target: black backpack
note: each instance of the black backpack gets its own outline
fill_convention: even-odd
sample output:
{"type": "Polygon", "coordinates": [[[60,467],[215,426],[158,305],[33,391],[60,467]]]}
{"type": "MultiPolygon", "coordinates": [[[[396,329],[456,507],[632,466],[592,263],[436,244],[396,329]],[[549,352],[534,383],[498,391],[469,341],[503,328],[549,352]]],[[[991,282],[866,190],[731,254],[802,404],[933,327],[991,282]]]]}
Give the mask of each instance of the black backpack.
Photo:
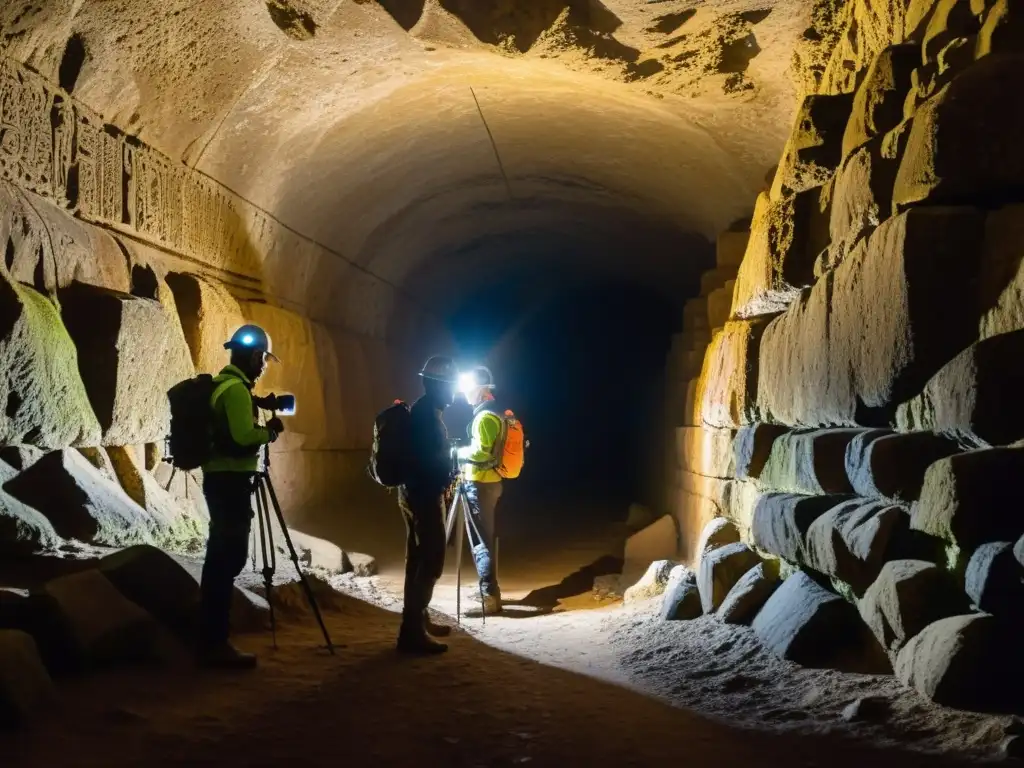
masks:
{"type": "Polygon", "coordinates": [[[371,478],[380,485],[389,488],[394,488],[407,483],[411,464],[411,410],[409,404],[397,399],[394,404],[378,414],[375,420],[371,454],[367,471],[371,478]]]}
{"type": "Polygon", "coordinates": [[[216,386],[213,376],[209,374],[201,374],[193,378],[178,383],[168,391],[171,414],[169,445],[172,465],[178,469],[189,471],[199,468],[211,457],[213,449],[211,399],[216,386]]]}

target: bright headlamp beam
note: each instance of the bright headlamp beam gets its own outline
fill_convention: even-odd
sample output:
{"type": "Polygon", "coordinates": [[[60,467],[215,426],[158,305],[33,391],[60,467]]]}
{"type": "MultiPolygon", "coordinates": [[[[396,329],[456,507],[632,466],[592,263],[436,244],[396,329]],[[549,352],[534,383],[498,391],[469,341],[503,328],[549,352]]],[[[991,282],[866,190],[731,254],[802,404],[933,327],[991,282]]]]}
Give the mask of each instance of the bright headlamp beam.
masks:
{"type": "Polygon", "coordinates": [[[458,391],[463,394],[467,394],[475,388],[475,380],[473,375],[471,372],[461,373],[458,380],[458,391]]]}

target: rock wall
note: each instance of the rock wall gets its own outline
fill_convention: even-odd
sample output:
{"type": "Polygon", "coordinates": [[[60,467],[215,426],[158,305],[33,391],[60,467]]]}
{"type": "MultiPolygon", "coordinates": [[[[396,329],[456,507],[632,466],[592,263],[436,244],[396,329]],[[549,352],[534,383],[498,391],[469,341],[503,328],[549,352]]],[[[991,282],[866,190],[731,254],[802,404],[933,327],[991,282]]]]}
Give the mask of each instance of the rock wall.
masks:
{"type": "Polygon", "coordinates": [[[1024,516],[1018,515],[1017,465],[1024,461],[1024,425],[1016,415],[1024,325],[1021,285],[1024,108],[1018,94],[1024,79],[1024,8],[1011,0],[848,0],[833,23],[842,29],[824,67],[806,78],[817,86],[802,103],[773,181],[756,201],[749,237],[729,231],[719,241],[719,268],[708,273],[702,296],[690,302],[667,370],[672,393],[675,482],[668,494],[683,561],[697,568],[722,598],[744,575],[724,568],[719,546],[702,551],[701,530],[730,520],[745,545],[790,578],[765,590],[752,626],[770,648],[799,662],[836,665],[818,652],[853,641],[873,660],[881,649],[895,675],[930,698],[957,707],[1021,706],[1023,672],[1015,647],[1024,618],[1024,516]]]}
{"type": "Polygon", "coordinates": [[[283,365],[271,366],[260,390],[296,392],[300,404],[284,438],[275,445],[279,497],[293,518],[317,512],[331,499],[365,486],[363,473],[374,414],[396,396],[411,397],[420,359],[448,341],[437,321],[396,287],[277,221],[273,216],[215,182],[126,135],[25,66],[0,57],[0,323],[0,446],[15,456],[27,445],[49,452],[36,466],[64,479],[64,490],[47,486],[46,475],[31,467],[6,467],[0,516],[17,521],[4,528],[24,532],[24,541],[51,542],[48,518],[60,536],[107,543],[154,542],[172,544],[187,539],[176,515],[188,516],[187,530],[200,537],[204,520],[193,502],[195,481],[172,480],[159,464],[169,421],[166,389],[197,370],[216,371],[227,361],[222,341],[241,323],[252,320],[269,329],[283,365]],[[122,458],[102,472],[108,451],[122,458]]]}

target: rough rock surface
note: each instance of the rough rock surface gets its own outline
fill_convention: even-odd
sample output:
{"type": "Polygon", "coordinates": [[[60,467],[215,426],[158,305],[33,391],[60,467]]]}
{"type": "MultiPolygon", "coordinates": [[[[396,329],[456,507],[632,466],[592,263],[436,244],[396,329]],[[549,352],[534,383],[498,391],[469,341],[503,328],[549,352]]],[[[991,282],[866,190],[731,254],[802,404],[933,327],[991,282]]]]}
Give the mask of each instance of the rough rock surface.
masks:
{"type": "Polygon", "coordinates": [[[710,549],[714,549],[739,542],[741,537],[739,531],[733,522],[725,518],[717,517],[707,523],[700,534],[696,551],[701,555],[710,549]]]}
{"type": "Polygon", "coordinates": [[[706,354],[697,397],[703,422],[709,426],[733,429],[757,421],[755,403],[758,390],[758,349],[766,323],[762,320],[732,321],[726,324],[723,330],[715,335],[706,354]]]}
{"type": "Polygon", "coordinates": [[[62,541],[46,517],[31,507],[25,504],[4,490],[2,486],[19,473],[0,459],[0,552],[10,555],[14,553],[23,554],[56,548],[62,541]]]}
{"type": "Polygon", "coordinates": [[[917,560],[894,560],[885,564],[876,580],[858,602],[859,613],[878,641],[893,659],[909,640],[935,621],[969,612],[969,603],[950,574],[935,564],[917,560]]]}
{"type": "Polygon", "coordinates": [[[780,437],[788,432],[787,428],[780,425],[758,423],[741,428],[738,432],[734,441],[736,477],[742,479],[755,479],[759,478],[770,456],[774,442],[780,437]]]}
{"type": "Polygon", "coordinates": [[[854,149],[845,159],[832,184],[829,229],[832,242],[829,251],[828,266],[833,269],[852,251],[855,246],[892,215],[892,190],[898,168],[898,158],[889,156],[889,135],[883,134],[854,149]]]}
{"type": "Polygon", "coordinates": [[[826,663],[857,634],[855,625],[860,624],[855,609],[841,597],[821,587],[803,572],[797,572],[786,579],[770,597],[753,622],[754,631],[765,646],[779,657],[808,666],[816,666],[826,663]]]}
{"type": "Polygon", "coordinates": [[[730,591],[745,573],[761,562],[760,557],[745,544],[738,542],[704,552],[700,561],[697,580],[704,613],[713,613],[720,607],[730,591]]]}
{"type": "Polygon", "coordinates": [[[806,563],[817,571],[839,579],[852,587],[855,593],[862,594],[876,578],[886,561],[890,560],[909,530],[909,516],[904,508],[885,503],[858,499],[836,505],[812,522],[806,534],[806,563]]]}
{"type": "Polygon", "coordinates": [[[40,657],[33,638],[29,634],[16,630],[0,630],[0,723],[20,723],[28,720],[52,700],[54,693],[52,681],[40,657]]]}
{"type": "Polygon", "coordinates": [[[919,501],[914,504],[912,515],[912,528],[944,539],[969,552],[982,543],[997,541],[1015,541],[1024,531],[1024,518],[1018,512],[1021,502],[1021,492],[1014,483],[1007,483],[1006,478],[1018,477],[1024,469],[1024,448],[994,448],[964,452],[936,462],[927,470],[919,501]]]}
{"type": "Polygon", "coordinates": [[[1011,53],[1019,53],[1024,47],[1024,16],[1019,5],[1011,0],[996,0],[986,4],[990,6],[978,36],[976,50],[976,55],[979,59],[990,54],[1011,53]]]}
{"type": "Polygon", "coordinates": [[[630,587],[646,573],[651,563],[663,560],[670,560],[676,558],[678,547],[678,536],[677,525],[672,515],[664,515],[655,522],[628,538],[625,545],[623,570],[622,574],[624,587],[630,587]]]}
{"type": "Polygon", "coordinates": [[[684,566],[678,565],[671,570],[665,589],[660,609],[660,615],[663,620],[688,620],[698,618],[703,612],[694,572],[684,566]]]}
{"type": "Polygon", "coordinates": [[[763,561],[746,572],[732,588],[718,609],[717,614],[722,621],[728,624],[750,624],[779,584],[778,568],[769,563],[763,561]]]}
{"type": "Polygon", "coordinates": [[[751,538],[755,546],[774,555],[793,562],[809,563],[807,548],[807,534],[813,523],[828,511],[847,500],[845,496],[812,496],[782,493],[770,493],[762,496],[758,501],[754,511],[751,538]]]}
{"type": "Polygon", "coordinates": [[[11,495],[44,514],[60,537],[113,545],[150,542],[158,530],[157,522],[143,509],[128,497],[120,487],[108,481],[76,450],[63,450],[50,453],[30,468],[5,484],[4,488],[11,495]]]}
{"type": "Polygon", "coordinates": [[[679,468],[689,472],[710,477],[727,478],[734,474],[734,454],[733,447],[734,431],[695,427],[677,427],[676,431],[676,455],[679,468]]]}
{"type": "Polygon", "coordinates": [[[33,464],[45,455],[46,451],[29,445],[10,445],[8,446],[0,446],[0,460],[19,472],[27,469],[33,464]]]}
{"type": "Polygon", "coordinates": [[[623,601],[627,603],[650,599],[664,593],[669,582],[669,578],[676,564],[670,560],[661,560],[651,563],[644,575],[639,580],[628,587],[624,592],[623,601]]]}
{"type": "Polygon", "coordinates": [[[948,363],[931,378],[922,392],[898,408],[895,423],[900,431],[927,430],[942,433],[976,446],[1005,445],[1024,437],[1024,419],[1015,408],[1006,408],[1004,404],[1013,398],[1024,382],[1024,329],[990,337],[972,345],[948,363]]]}
{"type": "Polygon", "coordinates": [[[374,576],[378,573],[378,568],[376,560],[372,555],[361,553],[347,551],[343,551],[342,573],[352,573],[353,576],[362,578],[374,576]]]}
{"type": "Polygon", "coordinates": [[[831,430],[794,431],[780,437],[773,442],[769,458],[758,478],[764,487],[775,490],[812,495],[849,493],[853,491],[846,473],[844,462],[848,446],[863,431],[851,429],[829,429],[831,430]]]}
{"type": "Polygon", "coordinates": [[[79,374],[78,353],[62,322],[58,311],[48,298],[31,288],[11,281],[4,271],[0,271],[0,400],[4,405],[0,422],[0,444],[9,445],[24,443],[46,448],[61,448],[74,444],[95,444],[101,432],[79,374]]]}
{"type": "Polygon", "coordinates": [[[899,501],[913,501],[919,497],[925,474],[930,464],[961,451],[960,446],[954,440],[927,432],[904,434],[889,434],[879,431],[860,434],[849,444],[846,455],[846,470],[854,490],[861,496],[892,499],[899,501]]]}
{"type": "Polygon", "coordinates": [[[797,113],[792,134],[786,146],[772,186],[771,197],[779,200],[783,194],[805,191],[826,183],[839,164],[842,156],[843,134],[852,109],[853,96],[849,94],[817,95],[806,97],[797,113]]]}
{"type": "Polygon", "coordinates": [[[846,125],[843,140],[843,157],[847,156],[873,138],[887,133],[902,120],[905,95],[909,89],[911,71],[921,63],[920,47],[913,44],[903,44],[889,47],[879,53],[871,64],[855,94],[850,119],[846,125]]]}
{"type": "Polygon", "coordinates": [[[972,555],[966,569],[965,580],[966,593],[980,610],[998,616],[1019,616],[1024,609],[1024,568],[1014,555],[1012,542],[991,542],[979,546],[972,555]]]}
{"type": "Polygon", "coordinates": [[[158,301],[77,284],[61,293],[62,317],[78,350],[80,372],[91,403],[102,428],[104,445],[135,445],[163,440],[169,428],[170,413],[166,393],[173,385],[193,375],[193,368],[186,343],[177,324],[158,301]]]}
{"type": "MultiPolygon", "coordinates": [[[[981,337],[985,339],[1001,334],[1012,335],[1024,327],[1024,266],[1020,257],[1020,245],[1024,238],[1024,204],[1010,204],[990,212],[987,217],[985,228],[985,249],[981,257],[982,267],[979,290],[983,313],[980,325],[981,337]]],[[[1017,374],[1012,368],[1007,371],[1007,377],[1015,378],[1017,374]]],[[[1014,339],[1006,344],[1017,344],[1020,340],[1014,339]]]]}
{"type": "Polygon", "coordinates": [[[1024,665],[1016,648],[1018,637],[1011,628],[990,615],[984,613],[949,617],[932,623],[917,635],[900,651],[895,668],[898,679],[933,701],[946,706],[984,711],[1002,710],[1018,711],[1021,704],[1021,687],[1024,682],[1024,665]]]}

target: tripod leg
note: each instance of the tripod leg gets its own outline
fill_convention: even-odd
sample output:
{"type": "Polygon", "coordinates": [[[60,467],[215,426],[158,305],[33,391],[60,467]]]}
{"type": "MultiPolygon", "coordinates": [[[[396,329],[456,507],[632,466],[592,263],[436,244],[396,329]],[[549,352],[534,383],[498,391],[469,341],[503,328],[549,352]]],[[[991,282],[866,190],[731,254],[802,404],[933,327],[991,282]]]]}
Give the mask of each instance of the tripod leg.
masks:
{"type": "Polygon", "coordinates": [[[271,500],[293,563],[301,583],[308,602],[319,624],[328,649],[331,654],[335,655],[335,647],[331,640],[329,633],[312,590],[301,567],[298,556],[292,541],[275,491],[268,475],[265,479],[265,484],[271,500]]]}
{"type": "Polygon", "coordinates": [[[258,475],[257,482],[256,502],[260,540],[260,546],[263,563],[262,573],[264,580],[267,599],[270,613],[273,647],[277,649],[276,636],[276,620],[272,593],[273,585],[273,576],[276,565],[276,556],[274,552],[272,532],[266,493],[263,478],[258,475]]]}
{"type": "Polygon", "coordinates": [[[457,491],[455,501],[453,504],[453,520],[455,528],[456,565],[457,587],[456,597],[457,623],[461,624],[461,566],[463,545],[464,529],[464,521],[460,521],[454,518],[460,515],[464,515],[463,490],[462,492],[461,484],[457,491]]]}
{"type": "MultiPolygon", "coordinates": [[[[463,498],[463,512],[467,534],[472,551],[476,542],[484,542],[481,533],[472,517],[472,513],[469,507],[467,499],[463,498]]],[[[481,604],[481,614],[482,624],[486,624],[486,609],[482,587],[482,580],[478,575],[478,592],[481,604]]]]}

